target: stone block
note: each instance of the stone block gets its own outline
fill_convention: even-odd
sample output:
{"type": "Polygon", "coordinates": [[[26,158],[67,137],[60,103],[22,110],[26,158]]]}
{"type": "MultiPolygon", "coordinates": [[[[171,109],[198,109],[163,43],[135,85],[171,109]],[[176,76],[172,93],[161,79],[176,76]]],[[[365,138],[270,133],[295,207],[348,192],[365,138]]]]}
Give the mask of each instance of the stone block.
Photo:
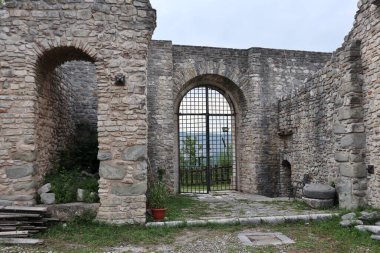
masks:
{"type": "Polygon", "coordinates": [[[112,180],[121,180],[125,177],[127,173],[127,169],[126,165],[118,164],[116,162],[110,161],[103,161],[100,163],[99,170],[99,174],[101,178],[112,180]]]}
{"type": "Polygon", "coordinates": [[[43,193],[40,195],[41,201],[44,204],[50,205],[51,204],[55,204],[55,194],[53,193],[43,193]]]}
{"type": "Polygon", "coordinates": [[[352,108],[350,107],[343,107],[339,109],[338,114],[338,119],[340,120],[355,119],[359,119],[363,118],[363,111],[361,107],[352,108]]]}
{"type": "Polygon", "coordinates": [[[335,153],[335,161],[340,162],[348,162],[349,160],[349,154],[347,152],[341,151],[343,152],[339,152],[335,153]]]}
{"type": "Polygon", "coordinates": [[[356,133],[352,134],[348,134],[342,137],[339,143],[339,148],[344,149],[350,149],[348,148],[355,149],[360,149],[364,148],[365,144],[365,134],[359,133],[356,133]]]}
{"type": "Polygon", "coordinates": [[[303,195],[308,198],[315,199],[334,199],[336,195],[336,191],[335,188],[332,187],[324,184],[306,184],[303,189],[303,195]]]}
{"type": "Polygon", "coordinates": [[[125,196],[142,195],[146,193],[147,189],[147,182],[141,182],[143,183],[133,184],[128,184],[118,183],[112,184],[111,189],[111,194],[113,194],[119,196],[125,196]]]}
{"type": "Polygon", "coordinates": [[[343,220],[352,220],[356,218],[356,214],[354,213],[349,213],[344,215],[340,218],[343,220]]]}
{"type": "Polygon", "coordinates": [[[112,159],[112,155],[111,152],[99,151],[97,157],[98,160],[101,161],[111,160],[112,159]]]}
{"type": "Polygon", "coordinates": [[[0,206],[12,206],[13,204],[13,202],[8,200],[0,200],[0,206]]]}
{"type": "Polygon", "coordinates": [[[13,152],[11,156],[13,160],[18,160],[28,162],[32,162],[36,160],[37,158],[36,152],[34,151],[19,151],[17,152],[13,152]]]}
{"type": "Polygon", "coordinates": [[[362,213],[361,211],[361,216],[359,218],[360,220],[367,221],[372,221],[378,219],[380,219],[380,213],[375,211],[373,212],[367,212],[363,211],[362,213]]]}
{"type": "Polygon", "coordinates": [[[41,194],[50,192],[52,187],[50,183],[48,183],[39,188],[37,192],[41,195],[41,194]]]}
{"type": "Polygon", "coordinates": [[[17,191],[28,191],[35,188],[36,187],[36,183],[34,182],[24,182],[20,183],[14,185],[14,190],[17,191]]]}
{"type": "Polygon", "coordinates": [[[359,220],[344,220],[340,222],[340,225],[343,227],[350,227],[359,225],[363,225],[363,221],[359,220]]]}
{"type": "Polygon", "coordinates": [[[365,130],[364,124],[362,123],[355,123],[347,125],[347,133],[363,133],[365,130]]]}
{"type": "Polygon", "coordinates": [[[380,226],[363,225],[357,225],[359,226],[355,226],[355,228],[362,232],[367,231],[371,233],[379,235],[380,233],[380,226]]]}
{"type": "Polygon", "coordinates": [[[302,200],[308,205],[313,208],[318,209],[329,208],[334,206],[334,199],[315,199],[304,197],[302,197],[302,200]]]}
{"type": "Polygon", "coordinates": [[[33,175],[34,171],[34,166],[31,164],[26,164],[28,165],[20,166],[16,166],[8,167],[6,168],[6,172],[7,178],[12,179],[17,179],[32,175],[33,175]]]}
{"type": "Polygon", "coordinates": [[[125,149],[122,156],[124,161],[132,161],[145,160],[147,156],[147,150],[145,145],[139,145],[131,147],[125,149]]]}
{"type": "Polygon", "coordinates": [[[85,190],[81,189],[77,189],[77,201],[79,202],[83,202],[84,200],[84,198],[85,190]]]}
{"type": "Polygon", "coordinates": [[[339,170],[341,175],[346,177],[355,178],[363,178],[367,176],[367,174],[366,165],[363,163],[340,163],[339,166],[339,170]]]}
{"type": "Polygon", "coordinates": [[[94,213],[95,214],[97,213],[100,205],[99,203],[69,203],[65,204],[56,204],[47,206],[48,212],[51,216],[60,220],[61,221],[67,221],[71,220],[77,216],[83,215],[82,214],[86,211],[90,211],[94,213]]]}

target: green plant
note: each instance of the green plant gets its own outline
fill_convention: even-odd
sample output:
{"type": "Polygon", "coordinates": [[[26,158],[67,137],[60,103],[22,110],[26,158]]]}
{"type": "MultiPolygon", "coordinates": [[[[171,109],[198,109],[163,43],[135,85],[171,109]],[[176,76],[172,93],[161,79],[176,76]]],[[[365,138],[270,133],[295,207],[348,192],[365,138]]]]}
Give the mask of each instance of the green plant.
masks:
{"type": "Polygon", "coordinates": [[[96,193],[98,190],[98,179],[91,177],[82,175],[76,171],[68,171],[63,168],[54,170],[45,177],[45,183],[51,183],[52,187],[52,190],[55,194],[57,203],[68,203],[77,201],[77,189],[85,189],[84,200],[86,202],[92,203],[98,201],[98,196],[90,193],[92,192],[96,193]]]}
{"type": "Polygon", "coordinates": [[[169,192],[166,185],[163,182],[159,181],[155,181],[157,182],[153,182],[150,184],[147,196],[148,198],[148,204],[150,208],[155,208],[159,209],[162,208],[166,208],[167,203],[169,198],[169,192]]]}

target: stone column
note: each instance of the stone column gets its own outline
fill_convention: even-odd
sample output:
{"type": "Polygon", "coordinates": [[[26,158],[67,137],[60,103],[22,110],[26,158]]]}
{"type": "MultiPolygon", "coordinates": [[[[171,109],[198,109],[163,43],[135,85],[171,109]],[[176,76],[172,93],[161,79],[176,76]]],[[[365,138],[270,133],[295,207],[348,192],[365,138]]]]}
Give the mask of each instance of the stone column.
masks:
{"type": "Polygon", "coordinates": [[[342,83],[338,91],[338,98],[336,102],[336,106],[337,118],[335,124],[336,148],[335,159],[338,164],[340,175],[337,182],[337,189],[339,196],[339,202],[340,208],[353,209],[366,205],[367,173],[366,166],[364,162],[365,146],[365,132],[363,120],[362,92],[361,69],[362,71],[360,48],[360,41],[353,41],[341,54],[341,58],[343,73],[345,73],[342,79],[342,83]]]}

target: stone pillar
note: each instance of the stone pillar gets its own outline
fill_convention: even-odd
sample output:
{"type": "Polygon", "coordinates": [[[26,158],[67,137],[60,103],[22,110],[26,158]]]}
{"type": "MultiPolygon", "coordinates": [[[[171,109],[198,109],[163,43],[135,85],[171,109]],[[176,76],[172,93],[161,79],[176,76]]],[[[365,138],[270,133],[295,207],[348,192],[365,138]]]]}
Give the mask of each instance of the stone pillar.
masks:
{"type": "Polygon", "coordinates": [[[341,68],[344,68],[344,75],[342,79],[342,83],[338,91],[338,98],[336,102],[336,106],[337,118],[335,124],[336,148],[335,159],[338,164],[340,175],[337,182],[337,189],[339,196],[339,202],[340,208],[353,209],[366,205],[367,173],[366,166],[364,162],[365,143],[366,139],[363,119],[362,92],[362,83],[360,73],[362,69],[361,62],[360,45],[360,41],[353,41],[341,54],[342,63],[341,68]]]}

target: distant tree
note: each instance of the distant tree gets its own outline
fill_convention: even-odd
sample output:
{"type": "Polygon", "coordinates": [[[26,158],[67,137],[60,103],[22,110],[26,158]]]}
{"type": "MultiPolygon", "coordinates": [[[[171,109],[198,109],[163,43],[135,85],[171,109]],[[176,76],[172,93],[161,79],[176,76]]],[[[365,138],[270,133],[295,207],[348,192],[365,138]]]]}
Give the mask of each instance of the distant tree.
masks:
{"type": "Polygon", "coordinates": [[[180,152],[180,163],[182,167],[186,168],[200,166],[203,164],[203,161],[199,161],[204,157],[202,156],[203,150],[203,145],[198,143],[198,141],[196,137],[192,137],[191,135],[187,135],[185,139],[182,142],[182,146],[180,152]],[[201,152],[201,155],[199,155],[199,152],[201,152]]]}
{"type": "Polygon", "coordinates": [[[232,167],[233,161],[233,156],[232,145],[230,144],[228,144],[227,150],[224,151],[219,153],[218,166],[221,167],[232,167]]]}

